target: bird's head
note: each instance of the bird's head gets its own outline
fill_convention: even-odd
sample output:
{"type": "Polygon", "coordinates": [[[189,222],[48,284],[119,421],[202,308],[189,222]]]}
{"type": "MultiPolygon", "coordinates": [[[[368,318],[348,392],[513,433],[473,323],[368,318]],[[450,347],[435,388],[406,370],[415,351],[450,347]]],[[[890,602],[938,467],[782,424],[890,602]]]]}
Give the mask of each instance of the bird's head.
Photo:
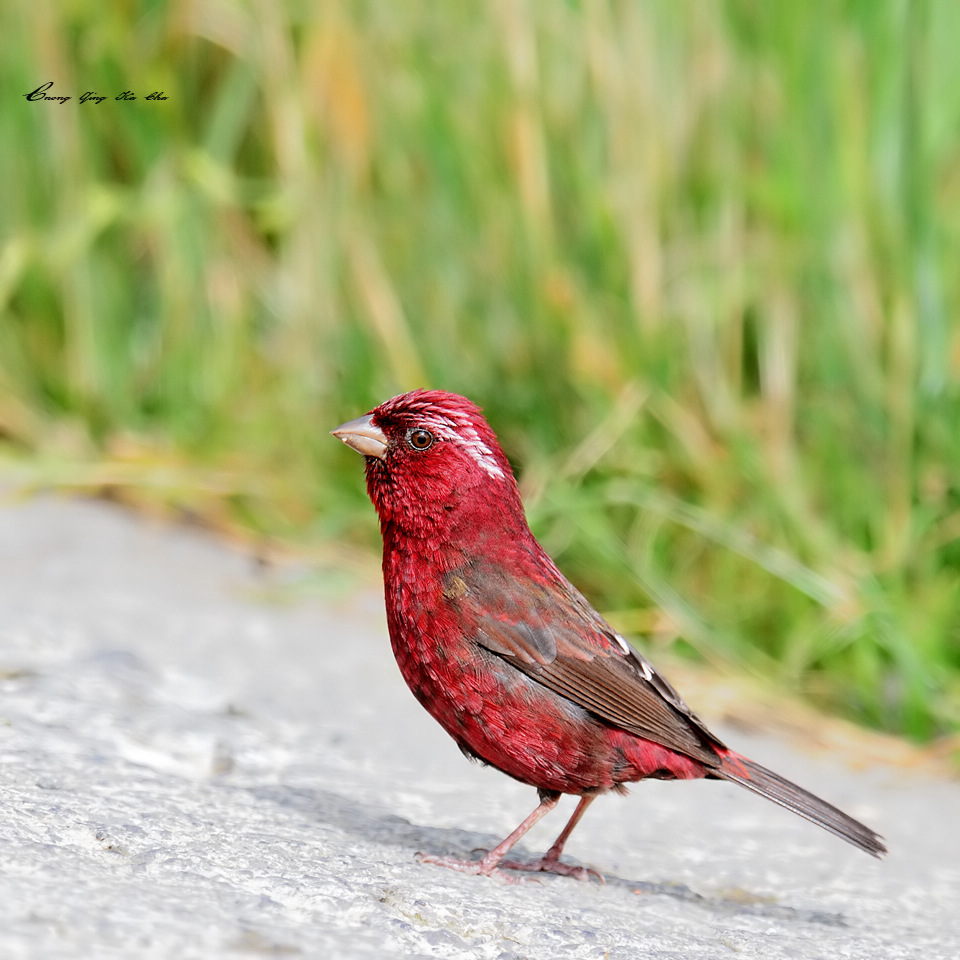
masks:
{"type": "Polygon", "coordinates": [[[479,514],[496,518],[498,514],[523,516],[518,489],[509,463],[479,407],[464,397],[442,391],[417,390],[385,401],[366,415],[335,428],[331,433],[365,457],[368,492],[378,512],[383,529],[395,524],[411,532],[435,532],[437,524],[446,530],[479,514]]]}

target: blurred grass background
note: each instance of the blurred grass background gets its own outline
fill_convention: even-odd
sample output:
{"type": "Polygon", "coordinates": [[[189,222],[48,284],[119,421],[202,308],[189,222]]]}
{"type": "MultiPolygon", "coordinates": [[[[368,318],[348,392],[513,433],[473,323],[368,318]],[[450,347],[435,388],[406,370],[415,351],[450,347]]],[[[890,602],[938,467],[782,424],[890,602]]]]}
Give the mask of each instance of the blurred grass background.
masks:
{"type": "Polygon", "coordinates": [[[3,458],[39,485],[83,490],[170,508],[220,528],[299,547],[335,542],[376,550],[379,538],[356,456],[327,436],[329,428],[410,387],[435,386],[466,393],[483,405],[519,471],[534,529],[565,570],[623,629],[646,635],[648,645],[746,667],[839,713],[919,739],[956,738],[960,729],[960,205],[960,6],[953,0],[530,2],[134,0],[103,6],[69,0],[4,1],[0,55],[0,432],[3,458]],[[69,103],[27,102],[22,95],[50,80],[69,103]],[[109,99],[79,104],[86,90],[109,99]]]}

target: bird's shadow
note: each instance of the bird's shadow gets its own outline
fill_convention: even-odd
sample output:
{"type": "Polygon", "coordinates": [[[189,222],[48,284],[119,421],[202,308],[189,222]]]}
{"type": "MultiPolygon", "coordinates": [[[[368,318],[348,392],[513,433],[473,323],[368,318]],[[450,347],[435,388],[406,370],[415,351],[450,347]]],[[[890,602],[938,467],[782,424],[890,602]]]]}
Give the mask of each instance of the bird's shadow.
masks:
{"type": "MultiPolygon", "coordinates": [[[[260,801],[268,801],[296,812],[308,819],[323,823],[369,842],[388,844],[431,855],[452,855],[469,858],[496,845],[500,838],[463,829],[435,827],[416,824],[368,803],[330,791],[290,786],[280,784],[249,788],[260,801]]],[[[607,887],[622,889],[646,897],[666,897],[693,904],[716,913],[759,916],[768,919],[843,927],[848,925],[841,913],[794,907],[774,902],[770,898],[738,890],[725,895],[700,894],[685,884],[644,880],[630,880],[604,871],[603,876],[607,887]]],[[[520,844],[511,853],[511,857],[521,861],[535,859],[520,844]]],[[[567,878],[541,875],[545,880],[565,883],[576,882],[567,878]]]]}

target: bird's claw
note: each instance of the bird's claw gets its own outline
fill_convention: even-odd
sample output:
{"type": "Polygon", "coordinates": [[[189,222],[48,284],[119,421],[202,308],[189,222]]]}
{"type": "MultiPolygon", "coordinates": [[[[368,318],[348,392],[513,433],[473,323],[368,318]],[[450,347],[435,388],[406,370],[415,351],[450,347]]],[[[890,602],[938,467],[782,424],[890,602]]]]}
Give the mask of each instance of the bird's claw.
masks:
{"type": "Polygon", "coordinates": [[[428,855],[418,852],[415,856],[419,862],[441,866],[464,874],[496,877],[507,883],[516,884],[527,882],[540,882],[538,878],[532,877],[518,878],[502,871],[497,863],[488,864],[483,860],[468,860],[447,856],[438,856],[428,855]]]}
{"type": "Polygon", "coordinates": [[[567,864],[555,859],[545,857],[531,862],[506,861],[500,862],[500,867],[518,871],[551,873],[563,876],[569,876],[582,881],[588,881],[592,878],[599,880],[602,885],[606,883],[604,876],[594,869],[567,864]]]}
{"type": "Polygon", "coordinates": [[[447,856],[434,856],[417,852],[416,857],[419,862],[441,866],[470,875],[496,876],[508,883],[541,882],[535,877],[519,878],[503,871],[516,871],[530,873],[550,873],[562,876],[569,876],[581,881],[589,881],[592,877],[605,884],[605,878],[597,871],[589,868],[563,863],[556,859],[545,857],[532,862],[505,861],[469,860],[447,856]]]}

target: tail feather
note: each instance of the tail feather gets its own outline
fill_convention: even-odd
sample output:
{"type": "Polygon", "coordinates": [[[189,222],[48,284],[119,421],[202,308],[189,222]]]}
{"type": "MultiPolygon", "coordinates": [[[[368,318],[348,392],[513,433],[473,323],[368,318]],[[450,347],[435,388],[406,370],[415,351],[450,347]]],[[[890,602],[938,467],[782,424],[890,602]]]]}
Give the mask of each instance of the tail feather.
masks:
{"type": "Polygon", "coordinates": [[[881,837],[872,830],[825,801],[757,763],[732,753],[723,757],[720,766],[714,773],[721,778],[738,784],[784,807],[818,825],[875,857],[882,857],[887,851],[881,837]]]}

